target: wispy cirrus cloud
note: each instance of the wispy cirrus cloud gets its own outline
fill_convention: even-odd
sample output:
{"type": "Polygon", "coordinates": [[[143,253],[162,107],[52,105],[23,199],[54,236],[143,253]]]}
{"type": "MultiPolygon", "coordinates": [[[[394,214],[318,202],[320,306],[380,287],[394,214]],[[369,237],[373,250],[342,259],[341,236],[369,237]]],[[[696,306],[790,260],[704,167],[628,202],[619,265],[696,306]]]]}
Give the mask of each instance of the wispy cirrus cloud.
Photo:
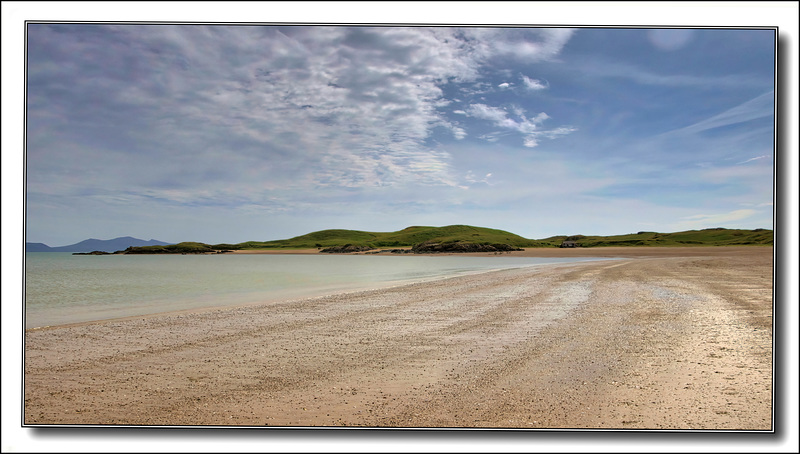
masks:
{"type": "Polygon", "coordinates": [[[693,124],[672,132],[677,133],[689,134],[740,123],[761,118],[769,117],[774,114],[774,91],[770,91],[724,111],[716,115],[693,124]]]}
{"type": "MultiPolygon", "coordinates": [[[[472,117],[490,121],[496,126],[504,129],[520,133],[523,137],[523,144],[527,147],[533,147],[537,146],[541,138],[553,139],[563,135],[568,134],[576,130],[576,128],[570,127],[562,127],[549,130],[541,130],[540,125],[551,117],[542,111],[531,118],[527,118],[524,110],[518,106],[515,106],[511,109],[516,118],[509,117],[509,112],[504,109],[483,104],[471,104],[464,114],[472,117]]],[[[495,139],[496,134],[487,136],[495,139]]]]}
{"type": "Polygon", "coordinates": [[[764,159],[768,157],[769,156],[763,155],[755,157],[736,163],[739,165],[744,164],[762,159],[764,159]]]}
{"type": "Polygon", "coordinates": [[[763,81],[758,78],[742,74],[734,74],[706,76],[689,73],[669,72],[656,72],[635,64],[588,58],[578,66],[585,74],[594,77],[626,80],[644,86],[683,87],[712,88],[716,89],[723,88],[755,88],[763,86],[763,81]]]}

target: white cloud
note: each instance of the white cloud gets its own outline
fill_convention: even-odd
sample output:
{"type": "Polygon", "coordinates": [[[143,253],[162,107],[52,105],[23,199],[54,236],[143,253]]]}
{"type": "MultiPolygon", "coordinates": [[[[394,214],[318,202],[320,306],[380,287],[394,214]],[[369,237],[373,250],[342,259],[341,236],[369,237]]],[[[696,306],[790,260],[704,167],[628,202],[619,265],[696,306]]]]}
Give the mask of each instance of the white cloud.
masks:
{"type": "Polygon", "coordinates": [[[526,112],[524,108],[518,105],[514,105],[510,106],[510,108],[511,112],[515,115],[519,117],[525,116],[526,112]]]}
{"type": "MultiPolygon", "coordinates": [[[[517,117],[517,119],[510,118],[507,111],[501,108],[489,106],[481,103],[470,105],[466,112],[469,116],[493,122],[495,126],[523,134],[523,145],[530,148],[535,147],[539,144],[540,138],[554,139],[560,136],[567,134],[576,130],[575,128],[567,127],[562,127],[551,130],[540,130],[538,126],[550,117],[546,113],[542,112],[531,118],[526,117],[524,109],[518,106],[513,106],[512,109],[517,117]]],[[[487,140],[493,141],[497,140],[497,135],[484,135],[487,140]]]]}
{"type": "Polygon", "coordinates": [[[536,135],[529,135],[524,138],[523,143],[524,146],[529,148],[533,148],[539,145],[539,143],[536,135]]]}
{"type": "Polygon", "coordinates": [[[762,155],[760,156],[755,157],[736,163],[739,165],[754,161],[766,158],[768,157],[766,155],[762,155]]]}
{"type": "Polygon", "coordinates": [[[496,142],[499,140],[500,136],[505,135],[497,132],[492,133],[484,134],[483,134],[478,137],[479,138],[486,141],[491,142],[496,142]]]}
{"type": "Polygon", "coordinates": [[[574,29],[564,28],[509,28],[499,27],[495,28],[487,27],[485,28],[472,28],[463,30],[464,35],[475,40],[475,46],[474,51],[477,57],[486,60],[499,56],[521,59],[531,62],[553,59],[558,54],[574,33],[574,29]]]}
{"type": "Polygon", "coordinates": [[[507,112],[500,108],[490,106],[479,103],[470,105],[466,112],[473,117],[492,121],[498,124],[502,124],[508,122],[507,112]]]}
{"type": "Polygon", "coordinates": [[[492,185],[489,180],[492,176],[491,172],[486,174],[482,177],[477,177],[471,169],[466,173],[465,179],[468,183],[473,184],[482,183],[488,185],[492,185]]]}
{"type": "Polygon", "coordinates": [[[466,131],[462,128],[454,125],[450,127],[454,137],[458,140],[464,139],[467,135],[466,131]]]}
{"type": "Polygon", "coordinates": [[[521,75],[525,87],[529,90],[533,91],[537,91],[542,90],[548,88],[548,84],[537,79],[533,79],[523,75],[521,75]]]}
{"type": "Polygon", "coordinates": [[[554,139],[560,136],[568,134],[578,130],[577,128],[571,127],[561,127],[550,130],[542,131],[537,134],[550,139],[554,139]]]}

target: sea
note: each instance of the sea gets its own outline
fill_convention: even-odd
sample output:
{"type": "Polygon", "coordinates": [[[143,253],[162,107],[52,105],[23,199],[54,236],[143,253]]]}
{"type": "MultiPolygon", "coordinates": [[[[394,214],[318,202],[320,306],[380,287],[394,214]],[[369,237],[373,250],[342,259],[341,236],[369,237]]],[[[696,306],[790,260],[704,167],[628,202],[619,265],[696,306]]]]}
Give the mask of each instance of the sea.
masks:
{"type": "Polygon", "coordinates": [[[25,329],[178,311],[241,305],[299,299],[338,293],[394,286],[486,271],[601,259],[585,258],[546,258],[499,256],[483,257],[466,256],[286,254],[132,255],[110,255],[84,256],[53,252],[30,252],[25,254],[24,299],[24,323],[25,329]]]}

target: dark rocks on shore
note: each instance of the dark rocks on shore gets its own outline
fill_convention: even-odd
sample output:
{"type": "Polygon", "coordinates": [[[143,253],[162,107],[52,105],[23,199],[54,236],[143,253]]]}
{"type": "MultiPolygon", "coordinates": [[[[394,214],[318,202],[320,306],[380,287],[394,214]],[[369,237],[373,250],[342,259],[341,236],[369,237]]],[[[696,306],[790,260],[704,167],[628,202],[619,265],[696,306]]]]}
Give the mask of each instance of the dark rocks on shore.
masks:
{"type": "Polygon", "coordinates": [[[102,251],[93,251],[91,252],[78,252],[71,254],[74,255],[113,255],[113,253],[102,251]]]}
{"type": "Polygon", "coordinates": [[[459,241],[455,242],[432,242],[428,241],[414,245],[411,250],[414,253],[461,253],[484,252],[499,252],[522,251],[523,249],[506,244],[486,244],[466,242],[459,241]]]}
{"type": "Polygon", "coordinates": [[[397,248],[389,250],[376,250],[372,247],[348,244],[341,246],[334,246],[322,249],[318,252],[323,253],[356,253],[365,252],[368,254],[390,253],[395,254],[419,254],[442,253],[454,253],[497,252],[523,251],[523,249],[510,245],[497,243],[493,244],[475,243],[463,241],[437,242],[433,241],[428,241],[414,245],[410,248],[397,248]]]}
{"type": "Polygon", "coordinates": [[[321,253],[351,253],[368,251],[373,249],[375,249],[367,246],[354,245],[350,244],[348,244],[341,246],[336,246],[325,248],[319,251],[321,253]]]}
{"type": "Polygon", "coordinates": [[[238,246],[229,244],[209,245],[202,243],[195,243],[187,242],[173,245],[161,246],[137,247],[130,247],[122,251],[118,251],[118,253],[127,254],[179,254],[183,255],[192,254],[221,254],[233,252],[233,250],[240,249],[238,246]]]}

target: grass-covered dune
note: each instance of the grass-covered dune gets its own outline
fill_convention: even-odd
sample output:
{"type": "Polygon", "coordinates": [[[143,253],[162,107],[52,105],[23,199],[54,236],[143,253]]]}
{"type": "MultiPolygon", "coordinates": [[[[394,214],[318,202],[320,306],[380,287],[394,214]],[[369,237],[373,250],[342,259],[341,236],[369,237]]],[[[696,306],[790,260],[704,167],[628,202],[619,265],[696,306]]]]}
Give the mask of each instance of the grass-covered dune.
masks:
{"type": "Polygon", "coordinates": [[[215,253],[223,251],[269,249],[320,249],[349,246],[362,250],[371,249],[410,248],[424,243],[492,245],[507,245],[517,248],[560,247],[565,241],[572,242],[577,247],[662,246],[740,246],[744,245],[761,246],[773,245],[773,231],[765,229],[746,230],[717,228],[670,233],[642,232],[612,236],[588,236],[584,235],[556,236],[538,240],[528,239],[506,231],[465,225],[454,225],[442,227],[413,226],[394,232],[371,232],[355,230],[335,229],[318,231],[288,239],[267,241],[251,241],[235,244],[221,244],[211,245],[194,242],[186,242],[164,246],[130,247],[123,252],[129,254],[215,253]]]}
{"type": "Polygon", "coordinates": [[[417,244],[429,241],[446,242],[466,241],[476,243],[498,243],[507,244],[518,247],[534,247],[543,246],[540,242],[528,239],[506,231],[487,228],[462,225],[454,225],[443,227],[435,227],[413,226],[394,232],[371,232],[352,230],[326,230],[315,232],[285,240],[258,242],[253,241],[238,244],[244,249],[281,248],[293,249],[312,248],[323,248],[348,244],[367,246],[375,248],[410,247],[417,244]]]}

